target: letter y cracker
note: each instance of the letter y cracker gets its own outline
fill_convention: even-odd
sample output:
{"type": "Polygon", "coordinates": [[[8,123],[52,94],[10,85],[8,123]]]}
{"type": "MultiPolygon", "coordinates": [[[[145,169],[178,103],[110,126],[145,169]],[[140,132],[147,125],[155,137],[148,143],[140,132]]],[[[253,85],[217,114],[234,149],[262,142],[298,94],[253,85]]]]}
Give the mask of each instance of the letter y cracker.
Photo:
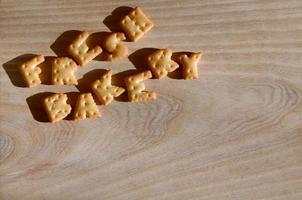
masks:
{"type": "Polygon", "coordinates": [[[128,14],[123,18],[120,24],[121,27],[123,31],[127,34],[128,38],[132,41],[136,41],[138,40],[154,26],[154,25],[151,20],[147,18],[147,17],[139,7],[136,7],[128,14]]]}
{"type": "Polygon", "coordinates": [[[177,69],[179,66],[178,64],[171,59],[172,53],[172,51],[168,49],[160,49],[162,50],[158,50],[151,54],[152,55],[147,56],[146,61],[152,72],[157,79],[160,79],[166,76],[167,76],[168,73],[173,71],[177,69]]]}
{"type": "Polygon", "coordinates": [[[71,59],[67,57],[65,57],[55,58],[52,64],[52,81],[54,85],[77,85],[78,83],[74,73],[77,68],[77,66],[75,62],[71,59]]]}
{"type": "Polygon", "coordinates": [[[101,78],[93,82],[91,87],[94,93],[102,104],[107,105],[113,101],[114,97],[118,97],[126,90],[123,88],[111,85],[111,80],[112,74],[111,70],[108,70],[101,78]]]}
{"type": "Polygon", "coordinates": [[[100,113],[95,102],[91,93],[82,93],[84,94],[80,94],[77,100],[76,107],[75,105],[74,118],[76,120],[80,120],[88,118],[95,118],[100,116],[100,113]]]}
{"type": "Polygon", "coordinates": [[[20,70],[23,77],[28,87],[32,87],[41,83],[40,77],[39,76],[41,72],[41,68],[37,66],[45,61],[45,59],[43,55],[38,55],[26,62],[21,65],[20,70]]]}
{"type": "Polygon", "coordinates": [[[89,33],[85,31],[83,33],[82,31],[69,47],[69,52],[77,62],[78,64],[82,66],[84,65],[93,59],[97,56],[102,52],[102,50],[100,46],[97,46],[92,49],[89,50],[89,48],[86,43],[87,38],[89,37],[89,33]]]}
{"type": "Polygon", "coordinates": [[[68,103],[67,105],[67,95],[65,94],[60,93],[58,94],[54,94],[44,99],[44,105],[49,118],[52,123],[59,121],[66,117],[71,111],[71,107],[68,103]]]}
{"type": "Polygon", "coordinates": [[[198,77],[198,70],[197,65],[199,61],[202,56],[202,53],[198,52],[200,53],[190,53],[189,55],[185,53],[180,55],[176,58],[179,63],[183,68],[183,78],[187,80],[190,79],[197,79],[198,77]]]}
{"type": "Polygon", "coordinates": [[[127,89],[128,97],[131,102],[136,102],[146,100],[151,100],[156,99],[156,93],[154,92],[148,91],[144,91],[145,89],[145,84],[141,82],[152,77],[152,75],[151,71],[145,71],[125,78],[125,82],[127,89]]]}

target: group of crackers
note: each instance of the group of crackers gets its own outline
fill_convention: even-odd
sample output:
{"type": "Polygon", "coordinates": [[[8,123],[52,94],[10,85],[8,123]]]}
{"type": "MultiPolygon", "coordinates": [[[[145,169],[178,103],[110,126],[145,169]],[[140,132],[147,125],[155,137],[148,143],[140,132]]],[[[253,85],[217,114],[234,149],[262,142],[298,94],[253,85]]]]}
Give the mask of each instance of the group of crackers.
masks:
{"type": "MultiPolygon", "coordinates": [[[[83,66],[100,54],[104,49],[105,53],[105,60],[109,61],[118,60],[128,55],[128,48],[121,42],[127,39],[134,41],[138,40],[153,27],[153,23],[143,12],[138,6],[129,12],[120,22],[121,29],[125,32],[110,33],[104,40],[102,47],[98,46],[91,49],[87,46],[86,41],[90,34],[86,32],[81,32],[68,48],[68,52],[74,58],[64,57],[57,57],[52,62],[52,83],[55,85],[77,85],[78,83],[74,73],[77,68],[77,64],[83,66]]],[[[182,68],[182,74],[184,79],[198,79],[198,71],[197,64],[203,54],[199,53],[184,53],[180,54],[175,58],[176,62],[172,60],[172,51],[168,49],[159,49],[146,57],[146,62],[151,71],[149,70],[129,76],[124,79],[127,91],[129,101],[136,102],[146,100],[156,99],[156,93],[151,91],[145,91],[145,85],[143,81],[153,76],[158,79],[165,77],[170,72],[175,71],[181,64],[182,68]]],[[[107,105],[113,101],[115,97],[119,96],[126,91],[124,88],[112,85],[111,80],[112,74],[111,70],[107,70],[102,76],[91,84],[91,90],[103,105],[107,105]]],[[[44,99],[44,106],[51,122],[56,122],[61,120],[71,113],[72,108],[67,102],[67,94],[59,93],[50,96],[44,99]]],[[[96,104],[91,93],[83,93],[78,96],[76,105],[74,109],[73,119],[76,120],[99,117],[101,116],[96,104]]],[[[45,61],[44,56],[38,55],[21,65],[21,73],[29,88],[42,83],[39,77],[42,69],[38,66],[45,61]]]]}

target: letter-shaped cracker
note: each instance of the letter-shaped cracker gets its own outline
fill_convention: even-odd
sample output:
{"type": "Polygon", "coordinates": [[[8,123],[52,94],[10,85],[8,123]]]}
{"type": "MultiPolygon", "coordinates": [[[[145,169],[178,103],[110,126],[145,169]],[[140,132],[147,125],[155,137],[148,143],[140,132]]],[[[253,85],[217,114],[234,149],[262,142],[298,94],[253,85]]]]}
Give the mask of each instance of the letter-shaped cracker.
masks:
{"type": "Polygon", "coordinates": [[[67,105],[67,95],[62,93],[58,93],[60,94],[54,94],[44,99],[44,105],[48,116],[50,121],[53,123],[61,120],[67,116],[71,111],[71,107],[68,103],[67,105]]]}
{"type": "Polygon", "coordinates": [[[139,7],[136,7],[122,19],[120,25],[122,29],[126,34],[131,41],[136,41],[138,40],[154,26],[154,25],[151,20],[147,18],[147,17],[139,7]]]}
{"type": "Polygon", "coordinates": [[[145,71],[125,78],[125,82],[127,89],[128,97],[131,102],[136,102],[145,100],[149,100],[156,99],[156,93],[152,91],[144,91],[145,89],[145,84],[141,82],[152,77],[152,75],[151,71],[145,71]]]}
{"type": "Polygon", "coordinates": [[[172,53],[172,51],[168,49],[162,49],[158,50],[148,56],[147,55],[146,61],[152,72],[154,76],[158,79],[160,79],[166,76],[167,76],[168,73],[173,71],[177,69],[179,66],[178,64],[171,59],[172,53]]]}
{"type": "Polygon", "coordinates": [[[89,37],[89,33],[85,31],[82,31],[78,36],[69,47],[69,52],[77,62],[78,64],[82,66],[84,65],[93,59],[101,53],[102,51],[101,47],[99,46],[94,47],[94,48],[89,50],[89,48],[86,43],[87,38],[89,37]]]}
{"type": "Polygon", "coordinates": [[[80,94],[77,100],[76,107],[75,105],[74,118],[76,120],[80,120],[88,118],[95,118],[100,116],[100,113],[95,102],[91,93],[82,93],[84,94],[80,94]]]}
{"type": "Polygon", "coordinates": [[[43,55],[37,55],[37,56],[22,64],[20,68],[21,73],[28,87],[32,87],[41,83],[41,81],[39,75],[41,72],[41,68],[37,66],[42,63],[45,59],[43,55]]]}
{"type": "Polygon", "coordinates": [[[123,33],[117,32],[119,33],[112,33],[104,39],[103,47],[106,52],[106,57],[105,59],[109,61],[118,60],[124,57],[128,54],[128,47],[121,42],[121,41],[126,40],[125,34],[123,33]]]}
{"type": "Polygon", "coordinates": [[[61,57],[53,60],[52,65],[52,81],[54,85],[76,85],[78,84],[77,79],[76,79],[74,74],[77,67],[76,63],[71,59],[67,57],[61,57]]]}
{"type": "Polygon", "coordinates": [[[118,97],[126,90],[123,88],[111,85],[111,80],[112,74],[111,70],[108,70],[101,78],[93,82],[91,87],[94,93],[102,104],[107,105],[113,101],[114,97],[118,97]]]}
{"type": "Polygon", "coordinates": [[[185,53],[180,55],[176,58],[178,63],[183,67],[183,78],[187,80],[191,79],[197,79],[198,77],[198,70],[197,65],[199,61],[202,56],[202,53],[198,52],[200,53],[190,53],[190,55],[188,55],[185,53]]]}

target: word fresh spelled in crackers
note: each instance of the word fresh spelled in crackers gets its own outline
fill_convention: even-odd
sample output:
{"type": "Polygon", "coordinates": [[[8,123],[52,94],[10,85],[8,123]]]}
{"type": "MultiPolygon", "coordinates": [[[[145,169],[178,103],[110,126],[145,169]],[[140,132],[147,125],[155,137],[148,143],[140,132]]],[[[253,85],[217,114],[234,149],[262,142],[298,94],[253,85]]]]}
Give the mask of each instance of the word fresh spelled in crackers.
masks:
{"type": "MultiPolygon", "coordinates": [[[[101,76],[91,83],[90,88],[92,93],[83,93],[78,95],[76,104],[73,109],[69,103],[67,94],[59,93],[50,95],[44,99],[43,103],[50,122],[57,122],[71,115],[73,120],[81,120],[89,118],[96,118],[102,116],[94,99],[94,95],[102,105],[108,105],[117,97],[126,92],[130,102],[136,102],[156,99],[156,93],[153,91],[146,90],[145,80],[150,78],[161,79],[177,69],[181,69],[182,73],[183,79],[198,79],[198,63],[202,56],[200,52],[195,53],[193,52],[179,53],[174,55],[170,49],[159,49],[143,58],[150,70],[135,73],[124,78],[124,82],[125,88],[118,86],[112,84],[112,71],[108,70],[101,76]]],[[[71,42],[68,47],[68,57],[58,57],[51,60],[51,79],[53,85],[77,85],[78,81],[76,77],[76,73],[78,66],[84,66],[94,59],[103,52],[104,56],[104,61],[111,61],[120,60],[128,55],[128,48],[124,42],[127,41],[138,41],[148,32],[154,27],[153,23],[144,13],[141,8],[137,7],[130,11],[127,15],[122,18],[119,24],[122,32],[115,32],[111,33],[105,37],[101,44],[91,47],[88,46],[87,41],[90,35],[87,31],[83,31],[78,34],[75,40],[71,42]]],[[[25,82],[28,87],[33,87],[41,84],[40,75],[42,71],[40,66],[45,60],[44,55],[38,55],[33,58],[23,63],[20,67],[20,72],[25,82]]]]}

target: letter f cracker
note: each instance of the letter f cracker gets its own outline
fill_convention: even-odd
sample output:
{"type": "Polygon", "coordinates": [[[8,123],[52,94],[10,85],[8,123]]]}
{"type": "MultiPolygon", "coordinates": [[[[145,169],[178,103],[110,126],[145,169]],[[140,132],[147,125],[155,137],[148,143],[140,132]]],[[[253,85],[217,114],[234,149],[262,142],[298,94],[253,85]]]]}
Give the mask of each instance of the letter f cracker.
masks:
{"type": "Polygon", "coordinates": [[[41,81],[39,76],[41,72],[41,68],[37,66],[45,61],[45,59],[43,55],[40,55],[36,56],[30,60],[21,65],[20,70],[23,77],[28,87],[32,87],[40,84],[41,82],[41,81]]]}

